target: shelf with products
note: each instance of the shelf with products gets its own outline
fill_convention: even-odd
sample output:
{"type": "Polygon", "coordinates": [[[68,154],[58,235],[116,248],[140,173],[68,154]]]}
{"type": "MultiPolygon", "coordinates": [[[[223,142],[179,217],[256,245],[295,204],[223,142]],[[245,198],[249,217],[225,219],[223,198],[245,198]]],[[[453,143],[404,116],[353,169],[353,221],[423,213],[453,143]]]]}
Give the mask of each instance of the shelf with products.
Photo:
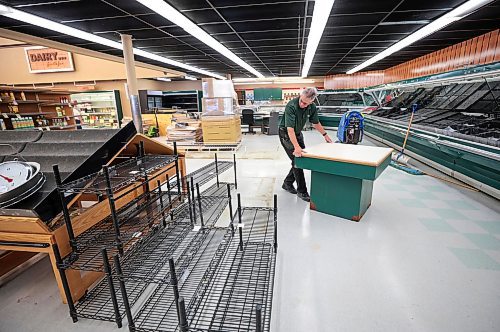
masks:
{"type": "Polygon", "coordinates": [[[31,112],[33,113],[27,112],[22,112],[18,113],[1,113],[0,116],[6,117],[5,116],[5,115],[18,117],[19,116],[38,116],[52,114],[52,112],[31,112]]]}
{"type": "Polygon", "coordinates": [[[82,124],[87,128],[117,128],[121,126],[121,119],[123,118],[120,98],[118,89],[111,91],[96,91],[73,94],[71,96],[72,103],[80,116],[81,116],[82,124]]]}
{"type": "Polygon", "coordinates": [[[51,119],[59,119],[57,118],[64,119],[68,119],[78,117],[74,115],[63,115],[61,116],[50,116],[46,118],[51,119]]]}
{"type": "Polygon", "coordinates": [[[70,107],[69,103],[45,103],[41,104],[41,106],[66,106],[70,107]]]}
{"type": "Polygon", "coordinates": [[[53,129],[74,129],[75,123],[72,110],[69,105],[70,99],[69,95],[56,91],[52,91],[44,89],[35,89],[5,88],[0,87],[0,129],[5,130],[36,129],[48,130],[53,129]],[[54,121],[55,118],[65,119],[63,121],[54,121]]]}
{"type": "Polygon", "coordinates": [[[300,90],[296,91],[292,90],[293,91],[288,91],[284,90],[283,93],[283,100],[286,104],[287,103],[293,99],[300,96],[300,90]]]}
{"type": "Polygon", "coordinates": [[[0,103],[3,104],[15,104],[13,105],[20,104],[42,104],[47,102],[47,100],[2,100],[0,103]]]}
{"type": "Polygon", "coordinates": [[[83,116],[87,116],[104,115],[109,115],[114,113],[110,112],[81,112],[79,113],[83,116]]]}
{"type": "Polygon", "coordinates": [[[53,130],[61,130],[70,129],[74,129],[78,126],[76,125],[66,125],[62,126],[54,125],[53,126],[41,127],[43,129],[48,130],[46,129],[53,130]]]}

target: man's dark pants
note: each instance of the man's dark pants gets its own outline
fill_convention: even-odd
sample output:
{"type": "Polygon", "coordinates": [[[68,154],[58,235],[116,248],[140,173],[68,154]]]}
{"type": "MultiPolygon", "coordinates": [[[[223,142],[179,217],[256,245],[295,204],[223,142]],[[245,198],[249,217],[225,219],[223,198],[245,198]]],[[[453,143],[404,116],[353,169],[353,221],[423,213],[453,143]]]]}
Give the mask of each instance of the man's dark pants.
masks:
{"type": "MultiPolygon", "coordinates": [[[[288,156],[292,162],[292,167],[284,181],[286,185],[292,186],[295,181],[297,182],[297,192],[302,193],[307,193],[307,189],[303,170],[295,167],[295,157],[293,154],[294,148],[292,143],[288,135],[286,128],[280,128],[279,131],[280,142],[288,156]]],[[[305,147],[304,141],[302,133],[296,136],[299,145],[303,150],[305,147]]]]}

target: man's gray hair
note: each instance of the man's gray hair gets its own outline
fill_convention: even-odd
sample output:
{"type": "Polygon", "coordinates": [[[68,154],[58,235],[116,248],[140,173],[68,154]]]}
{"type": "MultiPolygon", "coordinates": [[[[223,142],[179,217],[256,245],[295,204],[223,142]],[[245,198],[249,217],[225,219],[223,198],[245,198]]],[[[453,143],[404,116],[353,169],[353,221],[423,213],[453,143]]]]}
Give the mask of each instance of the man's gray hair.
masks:
{"type": "Polygon", "coordinates": [[[307,87],[309,88],[305,88],[300,94],[307,98],[311,100],[316,98],[317,94],[317,92],[316,88],[312,87],[307,87]]]}

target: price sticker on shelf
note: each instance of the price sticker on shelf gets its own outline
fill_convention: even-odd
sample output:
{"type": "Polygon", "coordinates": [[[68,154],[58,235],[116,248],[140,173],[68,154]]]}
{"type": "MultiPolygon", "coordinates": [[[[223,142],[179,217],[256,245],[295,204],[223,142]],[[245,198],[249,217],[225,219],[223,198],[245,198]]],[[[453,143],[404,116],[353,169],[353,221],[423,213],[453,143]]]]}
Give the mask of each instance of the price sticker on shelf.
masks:
{"type": "Polygon", "coordinates": [[[16,116],[17,118],[21,118],[21,115],[17,113],[16,116]]]}
{"type": "Polygon", "coordinates": [[[2,115],[5,119],[9,118],[8,114],[3,113],[2,115]]]}

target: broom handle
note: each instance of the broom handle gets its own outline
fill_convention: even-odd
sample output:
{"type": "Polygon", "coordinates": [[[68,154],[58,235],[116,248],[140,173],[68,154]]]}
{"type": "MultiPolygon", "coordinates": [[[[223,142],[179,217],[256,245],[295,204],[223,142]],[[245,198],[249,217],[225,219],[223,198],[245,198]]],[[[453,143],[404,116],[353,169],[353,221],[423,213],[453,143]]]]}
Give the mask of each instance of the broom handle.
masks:
{"type": "Polygon", "coordinates": [[[410,119],[407,130],[404,141],[401,152],[403,152],[405,148],[409,134],[411,127],[414,115],[414,114],[413,110],[410,117],[410,119]]]}
{"type": "Polygon", "coordinates": [[[468,185],[453,181],[449,180],[445,178],[427,173],[424,174],[426,175],[435,178],[439,180],[453,184],[464,188],[472,191],[479,192],[479,190],[475,188],[468,185]]]}

